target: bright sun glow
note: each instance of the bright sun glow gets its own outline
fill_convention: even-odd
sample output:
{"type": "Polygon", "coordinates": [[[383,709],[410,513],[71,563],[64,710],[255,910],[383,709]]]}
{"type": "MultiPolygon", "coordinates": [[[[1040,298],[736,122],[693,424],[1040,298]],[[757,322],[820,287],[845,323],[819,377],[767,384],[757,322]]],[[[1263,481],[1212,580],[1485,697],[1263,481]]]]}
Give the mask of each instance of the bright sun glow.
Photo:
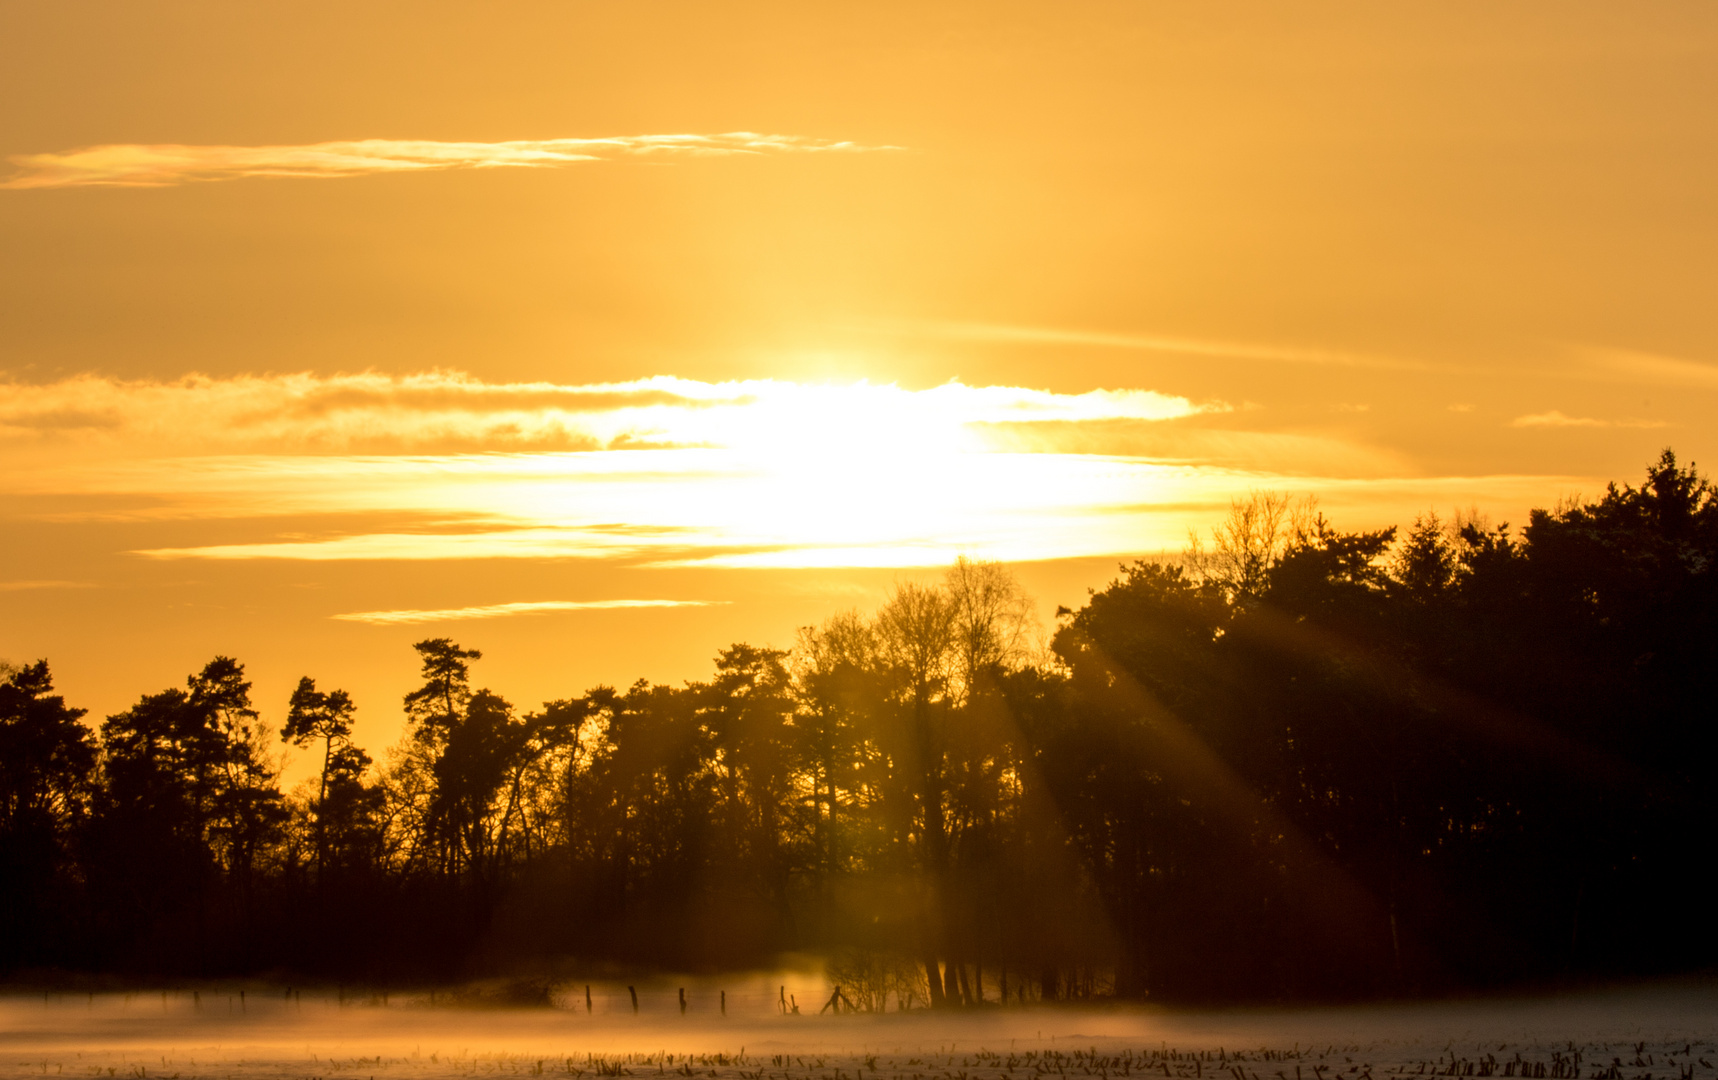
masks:
{"type": "MultiPolygon", "coordinates": [[[[1258,487],[1318,488],[1331,503],[1398,504],[1415,511],[1448,493],[1452,481],[1272,474],[1200,457],[1124,453],[1108,442],[1229,408],[1138,389],[1063,394],[1014,387],[947,384],[919,391],[862,382],[845,385],[758,381],[714,384],[662,377],[621,384],[496,384],[440,371],[416,376],[290,376],[131,384],[88,377],[42,386],[11,386],[0,400],[0,438],[10,459],[21,463],[51,447],[55,464],[8,471],[8,491],[75,500],[55,514],[114,519],[226,519],[252,522],[247,540],[143,549],[156,559],[429,560],[495,558],[607,559],[657,566],[804,567],[937,565],[961,553],[1012,561],[1136,554],[1180,546],[1188,523],[1218,514],[1230,499],[1258,487]],[[306,536],[305,523],[328,523],[306,536]]],[[[1486,497],[1512,500],[1545,478],[1492,477],[1477,486],[1486,497]]],[[[1476,483],[1458,479],[1462,496],[1472,498],[1476,483]]]]}

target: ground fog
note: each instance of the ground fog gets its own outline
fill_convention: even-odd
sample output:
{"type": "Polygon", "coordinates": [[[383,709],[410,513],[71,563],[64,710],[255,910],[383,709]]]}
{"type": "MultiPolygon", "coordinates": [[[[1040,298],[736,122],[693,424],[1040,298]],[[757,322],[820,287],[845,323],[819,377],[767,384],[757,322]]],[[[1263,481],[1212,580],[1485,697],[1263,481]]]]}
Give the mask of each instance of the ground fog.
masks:
{"type": "Polygon", "coordinates": [[[440,994],[374,995],[259,987],[96,994],[13,995],[0,1000],[0,1079],[49,1076],[95,1080],[271,1080],[445,1080],[526,1075],[576,1078],[677,1076],[737,1080],[1102,1080],[1381,1080],[1385,1077],[1459,1076],[1563,1080],[1718,1080],[1718,988],[1702,984],[1562,996],[1333,1009],[1185,1011],[1148,1007],[990,1009],[958,1014],[819,1015],[827,990],[758,979],[741,985],[640,986],[637,1013],[627,986],[584,987],[558,987],[549,1008],[475,1007],[440,994]],[[799,1015],[780,1010],[783,993],[800,1006],[799,1015]]]}

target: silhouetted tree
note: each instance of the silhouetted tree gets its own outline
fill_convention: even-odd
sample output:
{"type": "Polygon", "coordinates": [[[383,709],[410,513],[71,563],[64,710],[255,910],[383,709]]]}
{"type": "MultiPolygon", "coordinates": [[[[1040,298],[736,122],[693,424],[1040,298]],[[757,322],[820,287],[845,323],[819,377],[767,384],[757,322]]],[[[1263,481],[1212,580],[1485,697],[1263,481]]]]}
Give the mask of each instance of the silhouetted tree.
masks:
{"type": "Polygon", "coordinates": [[[176,949],[190,965],[214,963],[234,941],[213,939],[222,880],[230,884],[237,919],[249,919],[258,854],[277,836],[288,816],[277,784],[278,770],[266,757],[266,740],[250,701],[242,664],[219,656],[187,680],[187,690],[172,689],[144,697],[128,711],[108,717],[101,726],[103,782],[92,827],[89,875],[118,947],[132,947],[158,959],[176,949]]]}
{"type": "Polygon", "coordinates": [[[339,848],[343,856],[349,854],[356,833],[365,831],[380,795],[366,790],[361,778],[371,763],[369,756],[351,743],[351,728],[355,707],[345,690],[317,691],[313,678],[302,676],[289,701],[288,717],[281,731],[282,739],[304,748],[317,739],[324,743],[314,814],[315,864],[319,885],[323,879],[332,848],[339,848]]]}
{"type": "Polygon", "coordinates": [[[786,910],[790,871],[797,860],[788,851],[807,835],[794,789],[793,750],[795,703],[784,651],[739,644],[722,651],[716,659],[716,675],[706,688],[700,720],[710,733],[713,746],[713,764],[728,824],[727,832],[735,844],[726,857],[734,881],[758,885],[764,903],[777,912],[786,910]]]}
{"type": "Polygon", "coordinates": [[[67,706],[54,689],[46,660],[8,671],[0,685],[0,968],[55,959],[55,951],[67,947],[65,912],[72,902],[77,869],[73,844],[94,792],[95,745],[88,730],[79,722],[85,711],[67,706]]]}

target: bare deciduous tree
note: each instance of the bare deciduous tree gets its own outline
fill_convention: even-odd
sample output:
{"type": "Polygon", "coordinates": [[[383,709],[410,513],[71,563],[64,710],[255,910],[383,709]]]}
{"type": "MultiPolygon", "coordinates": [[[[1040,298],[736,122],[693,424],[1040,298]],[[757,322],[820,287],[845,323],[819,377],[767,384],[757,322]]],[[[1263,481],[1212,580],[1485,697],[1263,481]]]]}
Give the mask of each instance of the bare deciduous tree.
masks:
{"type": "Polygon", "coordinates": [[[1197,579],[1219,583],[1232,600],[1255,598],[1263,594],[1271,567],[1299,539],[1311,534],[1317,514],[1317,502],[1313,496],[1294,496],[1272,491],[1251,491],[1245,499],[1231,500],[1229,513],[1221,525],[1211,527],[1211,545],[1208,549],[1197,531],[1189,531],[1189,544],[1182,561],[1197,579]]]}
{"type": "Polygon", "coordinates": [[[946,574],[944,587],[951,610],[954,679],[956,692],[963,701],[971,695],[982,674],[995,668],[1013,666],[1027,659],[1034,651],[1037,626],[1033,604],[1009,568],[1000,562],[972,560],[962,555],[946,574]]]}

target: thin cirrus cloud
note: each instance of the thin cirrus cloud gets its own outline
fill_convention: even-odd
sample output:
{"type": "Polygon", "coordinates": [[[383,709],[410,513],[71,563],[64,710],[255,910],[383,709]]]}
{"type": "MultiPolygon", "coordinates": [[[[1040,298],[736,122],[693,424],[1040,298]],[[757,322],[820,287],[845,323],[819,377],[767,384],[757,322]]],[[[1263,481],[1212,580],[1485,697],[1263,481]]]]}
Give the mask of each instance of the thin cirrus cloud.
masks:
{"type": "Polygon", "coordinates": [[[595,601],[542,601],[516,602],[445,609],[405,609],[333,614],[332,619],[376,625],[407,625],[437,622],[486,619],[518,615],[590,610],[647,609],[719,606],[729,602],[722,601],[653,599],[616,599],[595,601]]]}
{"type": "Polygon", "coordinates": [[[1648,429],[1669,427],[1668,423],[1664,421],[1633,419],[1612,420],[1588,417],[1568,416],[1557,409],[1545,412],[1519,416],[1510,421],[1510,426],[1518,428],[1637,428],[1648,429]]]}
{"type": "Polygon", "coordinates": [[[947,339],[1007,343],[1068,345],[1263,362],[1410,371],[1449,369],[1417,360],[1375,354],[1260,343],[1050,327],[950,321],[929,321],[878,324],[878,328],[890,332],[947,339]]]}
{"type": "Polygon", "coordinates": [[[1588,377],[1650,385],[1710,389],[1718,389],[1718,365],[1635,350],[1584,347],[1577,350],[1588,362],[1584,373],[1588,377]]]}
{"type": "Polygon", "coordinates": [[[27,591],[50,589],[76,589],[93,587],[93,583],[80,581],[49,579],[45,580],[26,580],[0,581],[0,592],[27,591]]]}
{"type": "Polygon", "coordinates": [[[17,171],[0,183],[0,188],[20,189],[101,186],[154,187],[255,177],[331,178],[458,169],[547,168],[632,157],[694,157],[877,152],[901,148],[789,135],[734,132],[718,134],[663,134],[604,138],[469,142],[374,139],[295,145],[247,146],[159,144],[108,144],[52,153],[13,155],[9,160],[17,171]]]}
{"type": "Polygon", "coordinates": [[[365,373],[321,376],[305,373],[215,379],[196,375],[170,381],[131,381],[88,375],[42,384],[0,383],[0,447],[38,445],[142,448],[181,453],[267,451],[578,450],[679,446],[754,448],[833,443],[922,446],[927,439],[979,441],[986,426],[1160,421],[1228,410],[1228,405],[1137,389],[1097,390],[1074,394],[1005,386],[969,386],[955,381],[923,390],[868,383],[838,385],[759,380],[714,383],[666,377],[603,384],[492,383],[458,372],[436,371],[399,376],[365,373]]]}
{"type": "Polygon", "coordinates": [[[303,374],[152,382],[86,376],[47,384],[0,384],[0,463],[0,493],[26,497],[34,513],[62,521],[252,520],[226,543],[138,549],[148,559],[387,561],[530,558],[739,565],[919,565],[950,552],[1101,553],[1138,547],[1134,507],[1183,498],[1188,470],[1115,454],[1116,425],[1130,431],[1228,408],[1132,387],[1075,393],[951,382],[915,391],[892,384],[820,384],[765,380],[714,383],[664,377],[604,384],[492,383],[449,371],[404,376],[303,374]]]}

